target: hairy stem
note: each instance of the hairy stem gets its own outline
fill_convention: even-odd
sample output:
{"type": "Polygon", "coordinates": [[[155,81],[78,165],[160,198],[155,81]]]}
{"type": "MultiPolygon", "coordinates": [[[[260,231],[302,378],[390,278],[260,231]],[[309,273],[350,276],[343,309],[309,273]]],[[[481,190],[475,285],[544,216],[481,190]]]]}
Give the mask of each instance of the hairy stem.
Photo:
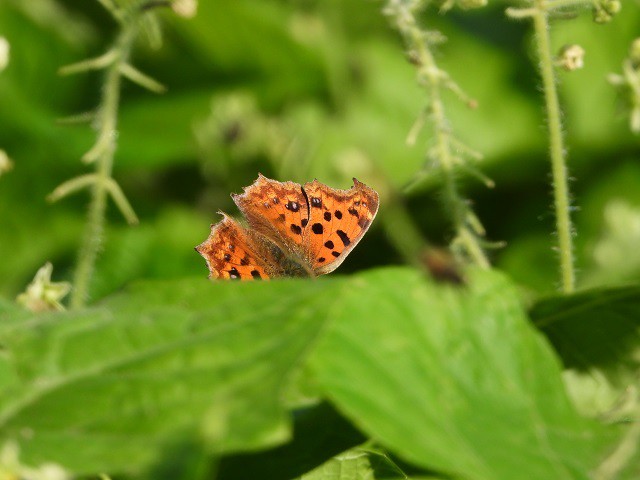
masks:
{"type": "Polygon", "coordinates": [[[96,168],[95,172],[96,178],[91,190],[91,198],[83,242],[79,252],[78,261],[74,276],[73,284],[74,288],[71,303],[71,308],[79,308],[85,305],[88,296],[88,292],[97,257],[101,247],[103,237],[107,202],[117,135],[117,119],[123,66],[127,64],[130,51],[136,32],[137,21],[133,20],[123,25],[113,48],[114,56],[112,63],[106,68],[106,74],[98,114],[99,125],[98,140],[96,146],[100,149],[92,149],[95,159],[96,168]]]}
{"type": "Polygon", "coordinates": [[[563,293],[571,293],[575,287],[575,277],[573,261],[573,245],[567,170],[563,143],[560,108],[554,74],[549,35],[548,15],[545,0],[535,0],[535,6],[533,18],[539,60],[540,72],[542,78],[545,98],[550,144],[550,154],[552,169],[554,201],[562,286],[563,293]]]}
{"type": "Polygon", "coordinates": [[[411,27],[409,28],[410,42],[414,48],[420,65],[420,72],[424,78],[429,96],[431,120],[433,124],[435,139],[435,156],[440,164],[444,187],[444,196],[445,202],[451,212],[455,231],[455,243],[462,248],[464,254],[476,264],[484,268],[488,268],[490,264],[474,233],[470,229],[467,221],[468,207],[458,191],[456,179],[456,168],[452,145],[452,138],[441,95],[443,84],[446,80],[443,73],[438,67],[432,54],[425,40],[423,32],[415,25],[413,17],[411,17],[411,27]]]}

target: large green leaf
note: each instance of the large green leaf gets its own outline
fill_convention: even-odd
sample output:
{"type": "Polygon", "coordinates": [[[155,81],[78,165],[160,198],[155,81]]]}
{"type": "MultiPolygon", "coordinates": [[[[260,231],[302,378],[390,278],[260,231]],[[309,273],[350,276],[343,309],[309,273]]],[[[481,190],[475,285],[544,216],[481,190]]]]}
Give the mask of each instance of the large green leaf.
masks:
{"type": "MultiPolygon", "coordinates": [[[[541,335],[528,322],[508,280],[490,271],[472,274],[469,287],[455,288],[433,284],[414,270],[386,269],[351,277],[247,283],[194,281],[146,282],[83,311],[29,316],[5,305],[0,310],[0,343],[6,350],[0,369],[0,441],[18,439],[26,462],[34,464],[52,460],[78,473],[131,471],[155,462],[166,463],[166,451],[195,443],[216,453],[247,452],[284,442],[289,436],[288,409],[294,393],[317,382],[313,391],[327,396],[359,427],[403,459],[427,469],[470,479],[513,479],[525,470],[531,478],[584,478],[598,462],[603,443],[612,437],[592,422],[579,416],[566,398],[556,359],[541,335]]],[[[332,419],[320,411],[287,448],[258,454],[267,463],[291,451],[300,459],[314,451],[303,463],[311,469],[359,439],[338,419],[323,441],[307,434],[332,419]]],[[[279,470],[299,473],[302,460],[279,470]]],[[[222,469],[237,472],[237,462],[222,469]]],[[[247,466],[261,464],[237,457],[247,466]]]]}
{"type": "MultiPolygon", "coordinates": [[[[17,439],[28,463],[54,461],[76,472],[88,473],[133,470],[154,461],[159,448],[198,428],[209,446],[219,452],[242,448],[246,450],[281,442],[288,434],[281,397],[285,382],[315,337],[324,320],[321,307],[334,296],[332,282],[271,282],[267,284],[214,284],[203,279],[146,283],[90,309],[69,313],[34,316],[10,323],[0,331],[12,368],[21,381],[17,383],[9,374],[0,376],[5,386],[0,392],[0,444],[6,439],[17,439]]],[[[10,320],[13,312],[0,310],[0,325],[10,320]]]]}
{"type": "Polygon", "coordinates": [[[399,271],[379,271],[353,281],[343,292],[342,299],[334,304],[331,314],[332,322],[313,357],[314,370],[326,392],[354,422],[401,457],[424,467],[440,470],[468,479],[499,479],[528,478],[570,479],[585,478],[598,460],[598,449],[602,447],[602,432],[596,424],[578,415],[568,400],[560,376],[560,366],[545,340],[528,322],[514,289],[506,279],[494,273],[480,272],[473,275],[469,290],[434,286],[416,274],[399,271]]]}

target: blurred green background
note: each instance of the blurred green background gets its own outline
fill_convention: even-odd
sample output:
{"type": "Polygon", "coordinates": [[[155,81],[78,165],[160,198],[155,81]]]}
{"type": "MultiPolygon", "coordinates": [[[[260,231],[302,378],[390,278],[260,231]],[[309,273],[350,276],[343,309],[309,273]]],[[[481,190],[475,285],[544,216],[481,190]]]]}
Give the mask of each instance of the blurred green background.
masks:
{"type": "MultiPolygon", "coordinates": [[[[308,181],[315,178],[336,188],[348,188],[353,176],[383,191],[389,183],[401,191],[421,170],[433,167],[424,159],[431,138],[428,124],[413,148],[404,141],[427,96],[416,84],[414,68],[407,60],[401,40],[382,13],[383,2],[359,0],[202,0],[195,18],[180,18],[168,11],[160,14],[164,42],[153,47],[143,34],[132,57],[135,65],[168,87],[167,93],[158,96],[125,81],[122,95],[114,175],[141,219],[139,227],[128,227],[113,205],[90,296],[97,300],[137,278],[207,276],[206,266],[192,248],[206,237],[218,209],[239,215],[228,194],[250,184],[259,172],[280,180],[308,181]]],[[[0,33],[10,44],[10,63],[0,74],[0,146],[14,162],[13,169],[0,177],[0,295],[13,299],[47,260],[54,264],[54,279],[70,279],[83,232],[88,195],[85,191],[50,205],[44,198],[61,182],[92,170],[79,160],[95,141],[95,131],[86,124],[62,125],[56,119],[92,110],[99,101],[102,73],[59,77],[58,67],[106,52],[118,29],[97,1],[51,0],[0,0],[0,33]]],[[[472,11],[454,9],[445,16],[429,9],[421,16],[425,27],[441,31],[448,40],[439,47],[437,61],[480,106],[471,110],[451,94],[444,99],[454,134],[485,156],[479,167],[497,183],[494,190],[461,175],[463,191],[487,229],[487,239],[507,242],[504,248],[490,251],[491,260],[523,285],[539,293],[554,291],[558,283],[546,130],[528,23],[506,19],[503,2],[472,11]]],[[[584,69],[559,75],[575,211],[577,266],[581,286],[617,283],[640,279],[640,167],[638,141],[629,131],[625,106],[605,77],[619,71],[632,41],[640,31],[640,7],[629,2],[610,24],[596,26],[587,13],[575,19],[553,22],[554,51],[566,44],[579,43],[586,51],[584,69]]],[[[405,199],[418,229],[433,243],[446,244],[451,236],[448,212],[442,209],[438,180],[431,177],[405,199]]],[[[402,262],[378,221],[339,272],[402,262]]]]}

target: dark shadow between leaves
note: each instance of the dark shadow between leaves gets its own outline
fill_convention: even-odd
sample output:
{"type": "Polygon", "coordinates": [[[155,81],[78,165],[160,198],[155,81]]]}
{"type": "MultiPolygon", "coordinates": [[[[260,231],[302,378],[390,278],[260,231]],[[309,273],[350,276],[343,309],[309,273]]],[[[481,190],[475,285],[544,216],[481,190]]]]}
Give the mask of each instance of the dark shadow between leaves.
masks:
{"type": "Polygon", "coordinates": [[[594,367],[607,370],[616,378],[626,372],[638,370],[640,364],[634,354],[640,343],[640,286],[632,286],[598,290],[593,290],[582,292],[569,296],[544,299],[535,304],[530,312],[531,317],[536,325],[548,338],[562,359],[565,367],[584,371],[594,367]]]}
{"type": "Polygon", "coordinates": [[[227,456],[221,460],[217,476],[209,477],[218,480],[236,480],[242,478],[259,478],[273,480],[291,480],[311,470],[336,455],[364,442],[366,438],[347,420],[343,417],[328,403],[322,403],[314,407],[294,412],[294,425],[292,441],[277,448],[255,453],[245,453],[227,456]]]}

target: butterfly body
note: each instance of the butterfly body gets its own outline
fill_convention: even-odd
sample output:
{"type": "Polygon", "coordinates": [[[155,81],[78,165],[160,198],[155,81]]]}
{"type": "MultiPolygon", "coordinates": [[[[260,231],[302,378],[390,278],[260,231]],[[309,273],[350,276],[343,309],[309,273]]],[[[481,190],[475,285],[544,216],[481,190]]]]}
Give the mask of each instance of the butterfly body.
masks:
{"type": "Polygon", "coordinates": [[[292,182],[279,182],[259,175],[258,179],[241,194],[231,196],[249,223],[249,230],[245,229],[234,220],[224,214],[221,222],[212,226],[210,237],[195,249],[207,260],[211,278],[251,280],[288,276],[315,276],[329,273],[339,266],[367,231],[377,212],[379,203],[378,194],[372,189],[354,178],[354,186],[348,190],[333,189],[315,180],[302,185],[292,182]]]}

